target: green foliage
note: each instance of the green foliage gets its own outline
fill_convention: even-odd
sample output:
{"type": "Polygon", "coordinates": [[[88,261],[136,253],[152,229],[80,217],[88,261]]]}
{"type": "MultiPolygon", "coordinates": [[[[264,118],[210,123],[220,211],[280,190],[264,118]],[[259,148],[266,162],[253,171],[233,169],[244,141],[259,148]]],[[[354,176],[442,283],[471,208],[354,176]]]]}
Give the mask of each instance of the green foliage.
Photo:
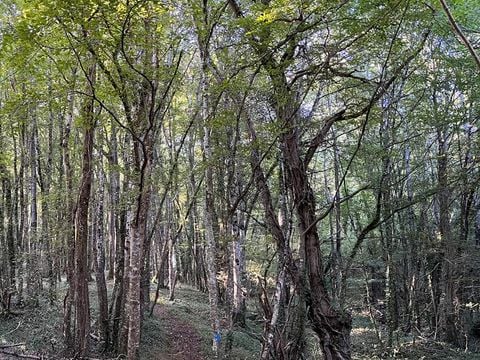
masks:
{"type": "MultiPolygon", "coordinates": [[[[480,87],[478,72],[464,47],[456,39],[437,3],[428,5],[421,1],[385,1],[375,0],[338,2],[294,0],[238,1],[243,16],[236,16],[225,1],[187,1],[47,0],[19,1],[0,2],[0,148],[0,167],[15,181],[17,202],[22,188],[27,197],[22,211],[28,221],[32,173],[48,182],[48,191],[37,195],[38,205],[48,205],[50,238],[32,237],[32,243],[51,246],[52,253],[64,262],[66,241],[71,227],[66,201],[75,201],[76,190],[67,187],[65,154],[69,154],[73,187],[77,190],[81,161],[81,132],[86,124],[82,108],[93,97],[97,126],[95,149],[95,186],[99,186],[96,173],[105,173],[105,190],[111,196],[114,175],[119,175],[120,190],[118,204],[107,195],[105,210],[127,210],[129,227],[141,180],[153,189],[147,231],[152,231],[154,214],[160,213],[152,250],[158,252],[165,240],[184,225],[177,248],[181,256],[192,258],[192,238],[203,251],[205,183],[199,184],[207,169],[212,169],[219,251],[225,268],[231,239],[231,205],[242,195],[242,214],[247,217],[246,261],[249,277],[263,276],[268,265],[267,286],[275,285],[277,245],[266,223],[262,194],[252,170],[252,152],[258,152],[271,194],[275,215],[279,214],[281,192],[287,193],[287,230],[294,260],[301,264],[302,244],[291,185],[293,174],[279,176],[284,158],[285,135],[294,130],[301,160],[314,148],[311,163],[304,164],[315,198],[315,218],[332,209],[317,225],[325,268],[331,259],[332,239],[339,229],[344,267],[361,233],[378,216],[377,226],[369,231],[354,260],[354,266],[378,265],[385,272],[386,255],[400,267],[418,253],[441,252],[437,221],[438,133],[445,133],[450,142],[447,156],[452,233],[461,235],[463,196],[478,193],[478,139],[465,131],[465,125],[478,126],[480,87]],[[147,179],[141,179],[139,168],[131,165],[141,157],[147,130],[152,132],[152,170],[147,179]],[[326,119],[342,109],[346,111],[315,147],[311,140],[321,135],[326,119]],[[204,129],[210,131],[212,156],[206,160],[203,151],[204,129]],[[97,67],[96,81],[91,95],[88,69],[94,62],[97,67]],[[164,193],[173,204],[169,214],[158,206],[164,193]],[[38,141],[32,158],[33,119],[36,124],[38,141]],[[336,191],[341,201],[338,209],[331,206],[336,191]],[[384,235],[386,225],[393,227],[393,238],[384,235]],[[145,114],[149,101],[159,106],[145,114]],[[207,80],[207,94],[203,94],[202,78],[207,80]],[[201,50],[210,56],[202,64],[201,50]],[[134,153],[133,138],[140,145],[134,153]],[[334,223],[337,209],[340,225],[334,223]],[[256,141],[249,126],[255,128],[256,141]],[[69,122],[73,124],[66,139],[69,122]]],[[[208,345],[209,337],[207,298],[184,288],[176,304],[161,303],[185,322],[195,323],[208,345]]],[[[448,1],[455,17],[468,36],[476,40],[480,14],[476,0],[448,1]]],[[[168,346],[164,324],[152,318],[145,323],[144,346],[168,346]]],[[[252,358],[259,348],[244,332],[234,330],[234,358],[252,358]]],[[[351,293],[346,306],[363,307],[363,279],[357,276],[346,284],[351,293]]],[[[363,350],[363,339],[374,337],[365,313],[358,313],[354,328],[365,332],[355,338],[363,350]]],[[[428,278],[420,258],[417,264],[420,278],[428,278]]],[[[320,351],[312,337],[307,336],[314,356],[320,351]]],[[[419,296],[430,296],[426,281],[419,296]]],[[[145,359],[156,355],[145,350],[145,359]]],[[[472,204],[469,221],[474,220],[472,204]]],[[[184,272],[191,265],[182,263],[184,272]]]]}

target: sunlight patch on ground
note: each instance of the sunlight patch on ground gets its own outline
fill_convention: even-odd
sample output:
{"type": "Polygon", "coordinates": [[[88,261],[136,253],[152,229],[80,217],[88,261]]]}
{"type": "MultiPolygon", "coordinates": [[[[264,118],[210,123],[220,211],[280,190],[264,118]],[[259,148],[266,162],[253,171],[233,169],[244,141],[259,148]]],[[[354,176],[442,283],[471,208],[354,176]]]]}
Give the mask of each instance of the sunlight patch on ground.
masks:
{"type": "Polygon", "coordinates": [[[374,330],[373,330],[369,328],[359,327],[360,328],[356,328],[352,329],[352,335],[357,336],[367,335],[374,333],[374,330]]]}

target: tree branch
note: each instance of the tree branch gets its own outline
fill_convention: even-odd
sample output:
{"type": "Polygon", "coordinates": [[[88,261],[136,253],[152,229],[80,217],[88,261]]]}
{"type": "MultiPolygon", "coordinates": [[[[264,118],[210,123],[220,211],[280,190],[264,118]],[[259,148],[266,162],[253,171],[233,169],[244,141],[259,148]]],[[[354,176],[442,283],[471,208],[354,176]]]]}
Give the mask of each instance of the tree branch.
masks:
{"type": "Polygon", "coordinates": [[[440,0],[441,5],[445,13],[446,14],[455,34],[457,35],[459,39],[467,48],[474,59],[480,71],[480,58],[473,47],[471,43],[460,28],[454,18],[445,0],[440,0]]]}

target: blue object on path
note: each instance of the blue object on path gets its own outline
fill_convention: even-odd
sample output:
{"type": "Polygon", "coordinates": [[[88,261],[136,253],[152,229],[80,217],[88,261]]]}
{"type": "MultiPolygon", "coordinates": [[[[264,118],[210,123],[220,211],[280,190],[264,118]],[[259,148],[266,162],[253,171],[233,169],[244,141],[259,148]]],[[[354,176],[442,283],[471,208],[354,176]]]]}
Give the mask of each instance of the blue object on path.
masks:
{"type": "Polygon", "coordinates": [[[219,331],[216,331],[214,334],[214,341],[218,344],[220,343],[221,339],[221,335],[219,331]]]}

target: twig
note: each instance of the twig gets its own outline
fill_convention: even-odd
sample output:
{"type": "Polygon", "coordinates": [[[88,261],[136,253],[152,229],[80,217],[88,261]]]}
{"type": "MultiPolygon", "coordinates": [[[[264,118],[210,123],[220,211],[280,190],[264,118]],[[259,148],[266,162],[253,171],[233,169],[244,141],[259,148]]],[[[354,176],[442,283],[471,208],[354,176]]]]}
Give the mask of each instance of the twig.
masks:
{"type": "Polygon", "coordinates": [[[19,321],[18,325],[17,326],[17,327],[12,330],[11,330],[6,333],[1,335],[2,338],[7,337],[5,336],[9,335],[17,330],[18,330],[22,323],[22,321],[19,321]]]}
{"type": "Polygon", "coordinates": [[[8,348],[22,346],[27,344],[25,343],[17,343],[15,344],[4,344],[0,345],[0,349],[3,349],[8,348]]]}
{"type": "Polygon", "coordinates": [[[36,356],[34,355],[20,354],[13,352],[5,350],[0,349],[0,353],[6,354],[10,356],[21,358],[39,360],[44,360],[47,358],[43,357],[36,356]]]}

